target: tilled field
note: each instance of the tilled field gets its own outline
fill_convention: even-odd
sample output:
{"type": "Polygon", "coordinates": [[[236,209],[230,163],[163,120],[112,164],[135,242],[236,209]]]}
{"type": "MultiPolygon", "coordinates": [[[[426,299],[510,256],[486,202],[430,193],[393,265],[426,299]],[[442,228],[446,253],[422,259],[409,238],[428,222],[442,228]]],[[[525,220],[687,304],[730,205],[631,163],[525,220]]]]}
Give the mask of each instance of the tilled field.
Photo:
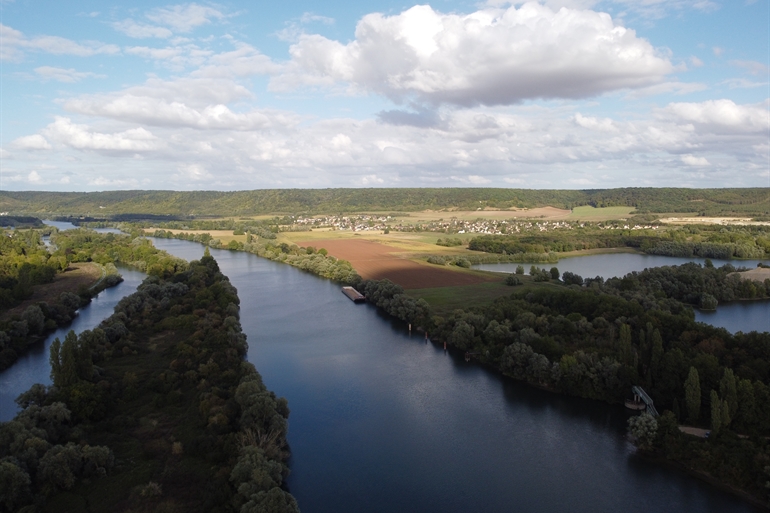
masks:
{"type": "Polygon", "coordinates": [[[330,239],[299,242],[299,246],[313,246],[319,249],[324,247],[332,256],[349,261],[362,278],[379,280],[387,278],[407,289],[416,289],[476,284],[491,281],[497,281],[496,277],[487,277],[482,273],[419,263],[400,256],[399,250],[372,241],[362,240],[337,240],[330,239]]]}

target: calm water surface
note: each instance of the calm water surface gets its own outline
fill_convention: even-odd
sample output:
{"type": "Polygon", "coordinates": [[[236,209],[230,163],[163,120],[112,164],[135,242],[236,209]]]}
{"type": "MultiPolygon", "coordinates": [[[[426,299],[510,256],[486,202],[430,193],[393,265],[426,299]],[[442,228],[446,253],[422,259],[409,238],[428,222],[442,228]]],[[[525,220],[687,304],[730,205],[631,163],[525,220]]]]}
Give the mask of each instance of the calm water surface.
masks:
{"type": "MultiPolygon", "coordinates": [[[[240,252],[210,250],[237,289],[241,300],[241,320],[249,341],[249,360],[256,364],[268,387],[288,399],[291,410],[289,438],[293,454],[288,485],[304,512],[567,512],[750,512],[756,509],[691,477],[639,459],[625,438],[626,412],[622,407],[550,394],[504,378],[426,341],[419,333],[410,336],[405,326],[382,316],[371,305],[355,305],[340,293],[339,286],[290,267],[240,252]]],[[[154,239],[158,247],[187,260],[201,257],[203,246],[186,241],[154,239]]]]}
{"type": "MultiPolygon", "coordinates": [[[[531,266],[549,270],[553,267],[557,267],[561,273],[568,271],[579,275],[585,278],[593,278],[599,276],[605,279],[624,276],[635,271],[639,272],[647,268],[675,265],[679,265],[690,262],[696,262],[703,265],[706,259],[702,258],[685,258],[629,253],[616,253],[612,254],[601,254],[564,258],[555,263],[523,263],[479,264],[472,267],[487,271],[513,273],[518,265],[523,265],[528,275],[531,266]]],[[[728,263],[736,267],[756,268],[759,262],[770,263],[770,260],[728,260],[712,259],[713,266],[719,267],[728,263]]]]}

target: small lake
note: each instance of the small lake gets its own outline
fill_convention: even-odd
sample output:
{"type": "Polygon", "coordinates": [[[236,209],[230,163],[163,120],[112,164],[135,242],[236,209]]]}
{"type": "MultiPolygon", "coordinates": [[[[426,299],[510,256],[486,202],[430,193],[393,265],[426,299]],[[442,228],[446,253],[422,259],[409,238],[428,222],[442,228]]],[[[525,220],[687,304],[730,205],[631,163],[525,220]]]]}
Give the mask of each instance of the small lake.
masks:
{"type": "MultiPolygon", "coordinates": [[[[561,273],[568,271],[586,278],[593,278],[599,276],[605,279],[616,277],[622,277],[629,273],[642,271],[646,268],[679,265],[690,262],[694,262],[704,265],[706,258],[686,258],[630,253],[610,253],[564,258],[555,263],[520,263],[480,264],[472,266],[473,268],[488,271],[506,273],[513,273],[518,265],[522,265],[525,270],[525,274],[529,274],[530,268],[533,264],[537,268],[549,270],[553,267],[557,267],[561,273]]],[[[753,269],[761,262],[770,264],[770,260],[729,260],[711,259],[714,266],[719,267],[726,264],[730,264],[737,268],[742,267],[753,269]]]]}
{"type": "MultiPolygon", "coordinates": [[[[704,265],[706,258],[685,258],[629,253],[613,253],[564,258],[557,263],[510,263],[473,265],[473,268],[492,272],[513,273],[518,265],[524,266],[525,273],[529,274],[530,266],[548,270],[556,266],[561,273],[568,271],[586,278],[599,276],[603,278],[622,277],[631,272],[640,272],[647,268],[675,265],[694,262],[704,265]]],[[[724,328],[731,332],[770,331],[770,301],[741,301],[720,304],[715,312],[703,312],[696,309],[695,313],[697,321],[724,328]]],[[[719,267],[729,263],[735,267],[755,268],[761,262],[769,264],[770,260],[728,260],[712,259],[713,266],[719,267]]]]}

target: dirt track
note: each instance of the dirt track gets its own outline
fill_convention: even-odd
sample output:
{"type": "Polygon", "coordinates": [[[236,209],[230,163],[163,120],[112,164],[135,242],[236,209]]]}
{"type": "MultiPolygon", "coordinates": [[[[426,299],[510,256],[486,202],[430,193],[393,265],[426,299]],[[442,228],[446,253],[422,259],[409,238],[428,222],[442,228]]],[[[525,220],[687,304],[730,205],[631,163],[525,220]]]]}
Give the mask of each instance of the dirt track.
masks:
{"type": "Polygon", "coordinates": [[[312,246],[318,249],[324,248],[335,257],[349,261],[362,278],[379,280],[386,278],[400,285],[406,289],[415,289],[450,286],[469,285],[489,281],[495,281],[494,277],[488,278],[482,275],[462,270],[454,270],[430,264],[422,264],[399,256],[398,250],[373,241],[361,240],[315,240],[313,241],[299,242],[299,246],[312,246]]]}

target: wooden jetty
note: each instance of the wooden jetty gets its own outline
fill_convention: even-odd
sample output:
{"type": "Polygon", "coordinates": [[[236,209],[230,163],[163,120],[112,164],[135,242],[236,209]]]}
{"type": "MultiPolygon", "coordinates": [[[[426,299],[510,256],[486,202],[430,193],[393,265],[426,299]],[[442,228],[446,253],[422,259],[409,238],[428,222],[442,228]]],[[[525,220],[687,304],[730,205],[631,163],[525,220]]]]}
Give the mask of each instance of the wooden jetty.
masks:
{"type": "Polygon", "coordinates": [[[363,295],[354,288],[349,286],[344,286],[341,290],[343,294],[344,294],[355,303],[361,303],[365,302],[365,296],[363,295]]]}

